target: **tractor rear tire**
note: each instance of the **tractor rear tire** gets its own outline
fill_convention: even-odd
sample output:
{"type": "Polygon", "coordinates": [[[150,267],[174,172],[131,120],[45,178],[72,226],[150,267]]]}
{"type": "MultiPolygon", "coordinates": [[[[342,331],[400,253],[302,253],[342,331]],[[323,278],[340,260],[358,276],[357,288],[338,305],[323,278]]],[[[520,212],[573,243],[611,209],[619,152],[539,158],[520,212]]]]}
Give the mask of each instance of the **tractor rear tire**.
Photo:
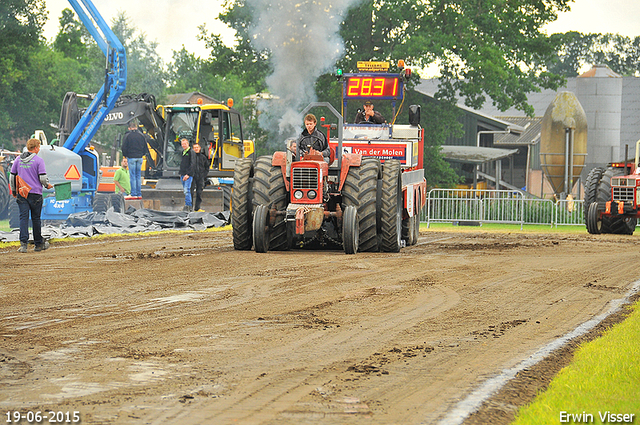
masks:
{"type": "Polygon", "coordinates": [[[232,229],[234,249],[239,250],[250,250],[252,247],[252,227],[253,223],[251,187],[251,179],[253,172],[253,163],[251,159],[246,158],[236,161],[234,173],[234,184],[231,196],[232,207],[231,214],[232,229]]]}
{"type": "Polygon", "coordinates": [[[347,254],[354,254],[358,251],[359,239],[359,222],[357,214],[357,207],[351,205],[346,207],[343,213],[342,236],[344,252],[347,254]]]}
{"type": "Polygon", "coordinates": [[[258,205],[253,216],[253,244],[257,253],[266,253],[269,249],[270,240],[269,217],[269,207],[266,205],[258,205]]]}
{"type": "Polygon", "coordinates": [[[399,160],[386,160],[383,166],[382,188],[379,205],[380,215],[380,249],[385,252],[399,252],[401,245],[403,204],[401,166],[399,160]]]}
{"type": "MultiPolygon", "coordinates": [[[[624,234],[631,235],[633,234],[638,220],[634,217],[616,216],[605,217],[602,218],[601,233],[624,234]]],[[[625,174],[625,170],[622,168],[608,168],[603,174],[597,189],[596,200],[599,205],[603,205],[607,202],[611,200],[611,181],[612,177],[621,176],[625,174]]]]}
{"type": "Polygon", "coordinates": [[[378,158],[362,158],[360,167],[351,167],[348,172],[342,191],[342,197],[343,209],[349,206],[355,206],[357,210],[359,233],[359,248],[360,252],[374,252],[379,251],[377,233],[377,214],[376,207],[378,194],[377,191],[378,178],[380,177],[380,163],[378,158]]]}
{"type": "MultiPolygon", "coordinates": [[[[281,168],[277,166],[272,166],[272,156],[262,156],[257,159],[254,168],[253,191],[253,201],[254,205],[266,205],[269,209],[274,208],[278,211],[284,211],[288,205],[289,197],[281,168]]],[[[269,246],[271,250],[288,250],[291,246],[291,241],[287,234],[287,226],[283,216],[277,220],[270,230],[270,237],[269,246]]]]}
{"type": "Polygon", "coordinates": [[[629,235],[633,235],[635,228],[637,224],[637,218],[635,217],[621,216],[623,217],[617,217],[612,220],[609,225],[610,233],[615,234],[629,235]]]}
{"type": "Polygon", "coordinates": [[[587,213],[585,216],[586,227],[589,234],[601,234],[602,222],[599,216],[598,207],[597,202],[592,202],[587,209],[587,213]]]}
{"type": "Polygon", "coordinates": [[[111,194],[103,193],[96,193],[94,197],[92,207],[94,212],[105,213],[111,206],[111,194]]]}

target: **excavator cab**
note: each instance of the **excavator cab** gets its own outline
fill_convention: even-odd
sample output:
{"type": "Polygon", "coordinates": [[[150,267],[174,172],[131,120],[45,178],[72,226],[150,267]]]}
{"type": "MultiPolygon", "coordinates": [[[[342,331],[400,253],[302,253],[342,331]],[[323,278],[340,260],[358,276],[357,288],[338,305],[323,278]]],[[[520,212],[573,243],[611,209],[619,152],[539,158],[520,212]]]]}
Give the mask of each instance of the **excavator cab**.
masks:
{"type": "Polygon", "coordinates": [[[184,196],[179,176],[182,151],[180,140],[185,137],[193,144],[198,143],[211,161],[211,166],[208,174],[209,182],[203,193],[203,210],[211,212],[230,210],[230,196],[234,166],[237,160],[254,156],[254,143],[243,138],[241,117],[238,111],[222,103],[157,105],[152,95],[143,94],[123,96],[112,113],[113,119],[107,123],[124,125],[130,120],[135,118],[140,122],[149,136],[148,144],[151,157],[148,165],[144,167],[143,205],[148,208],[164,210],[181,210],[184,203],[184,196]]]}

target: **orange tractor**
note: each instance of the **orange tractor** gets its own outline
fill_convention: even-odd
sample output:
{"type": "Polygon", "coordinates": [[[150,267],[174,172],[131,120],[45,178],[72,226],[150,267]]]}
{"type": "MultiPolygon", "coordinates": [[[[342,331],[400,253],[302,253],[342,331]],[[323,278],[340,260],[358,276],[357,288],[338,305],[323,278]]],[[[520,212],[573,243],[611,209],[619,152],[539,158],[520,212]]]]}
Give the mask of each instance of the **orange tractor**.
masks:
{"type": "MultiPolygon", "coordinates": [[[[410,125],[368,124],[344,124],[342,116],[328,103],[311,103],[302,113],[302,117],[313,107],[327,107],[338,120],[336,139],[329,139],[332,154],[328,165],[319,152],[311,150],[299,161],[294,161],[289,150],[259,157],[254,164],[251,159],[241,159],[236,163],[232,199],[232,219],[234,247],[238,250],[248,250],[254,247],[255,251],[284,250],[308,245],[329,246],[341,246],[348,255],[363,251],[398,252],[402,246],[416,244],[418,236],[420,212],[425,204],[426,184],[422,167],[423,129],[419,127],[419,107],[411,107],[410,125]],[[389,137],[364,140],[368,133],[379,135],[380,131],[389,137]],[[344,133],[353,134],[353,125],[357,127],[358,138],[344,139],[344,133]]],[[[380,78],[397,79],[396,86],[406,75],[392,75],[384,73],[380,78]]],[[[346,85],[351,75],[346,75],[346,85]]]]}

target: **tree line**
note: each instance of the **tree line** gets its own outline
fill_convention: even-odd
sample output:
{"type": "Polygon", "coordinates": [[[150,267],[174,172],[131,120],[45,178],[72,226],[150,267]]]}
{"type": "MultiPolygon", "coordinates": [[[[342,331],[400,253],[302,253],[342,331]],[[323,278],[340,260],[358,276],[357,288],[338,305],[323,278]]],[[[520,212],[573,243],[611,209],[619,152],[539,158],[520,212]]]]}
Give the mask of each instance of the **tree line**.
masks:
{"type": "MultiPolygon", "coordinates": [[[[341,86],[335,82],[334,69],[354,71],[358,60],[396,61],[402,58],[417,71],[436,64],[440,72],[437,101],[422,106],[426,138],[425,167],[431,184],[452,184],[458,179],[439,154],[439,148],[446,138],[461,133],[455,103],[461,96],[467,106],[478,109],[488,100],[503,110],[515,107],[531,115],[534,109],[527,103],[527,94],[544,89],[558,89],[568,77],[576,76],[583,65],[603,63],[621,75],[637,75],[640,68],[640,37],[631,38],[613,34],[583,34],[575,32],[547,35],[540,29],[569,7],[570,0],[492,0],[362,0],[349,5],[340,16],[339,34],[344,47],[330,69],[323,69],[313,86],[317,100],[339,105],[341,86]]],[[[66,8],[58,18],[59,29],[54,41],[45,41],[42,29],[47,18],[46,0],[5,0],[0,5],[0,148],[18,149],[35,129],[44,129],[50,139],[54,139],[62,100],[66,92],[89,93],[97,91],[103,80],[104,56],[73,11],[66,8]]],[[[234,98],[245,119],[245,127],[256,142],[258,153],[268,153],[269,139],[279,136],[261,126],[253,105],[241,103],[244,96],[269,90],[269,77],[275,68],[273,48],[256,47],[256,25],[264,11],[259,0],[236,0],[227,3],[219,19],[237,32],[231,47],[201,25],[199,38],[210,51],[209,57],[201,58],[183,48],[173,52],[172,60],[165,64],[157,52],[157,43],[146,39],[121,11],[110,24],[127,51],[128,73],[127,93],[152,93],[161,105],[170,94],[198,91],[221,100],[234,98]]],[[[95,139],[107,147],[114,143],[112,132],[104,131],[95,139]]],[[[290,0],[271,0],[268,7],[286,7],[290,0]]],[[[411,90],[417,79],[409,83],[408,105],[417,97],[411,90]]]]}

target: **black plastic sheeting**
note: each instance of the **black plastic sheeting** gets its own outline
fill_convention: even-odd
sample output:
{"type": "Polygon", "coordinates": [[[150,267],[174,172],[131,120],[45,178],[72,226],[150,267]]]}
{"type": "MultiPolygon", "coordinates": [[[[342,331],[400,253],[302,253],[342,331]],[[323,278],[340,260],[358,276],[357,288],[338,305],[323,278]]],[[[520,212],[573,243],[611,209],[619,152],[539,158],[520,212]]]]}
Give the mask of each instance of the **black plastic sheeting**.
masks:
{"type": "MultiPolygon", "coordinates": [[[[65,222],[58,226],[47,224],[42,226],[42,233],[45,239],[76,237],[89,237],[102,234],[117,234],[172,230],[203,230],[213,227],[220,227],[230,224],[230,211],[216,213],[169,211],[158,211],[147,209],[136,209],[130,208],[126,213],[117,213],[111,208],[105,213],[92,212],[72,213],[65,222]]],[[[19,229],[15,229],[10,232],[0,232],[0,242],[6,242],[19,241],[19,229]]],[[[32,241],[32,234],[30,230],[30,238],[32,241]]]]}

